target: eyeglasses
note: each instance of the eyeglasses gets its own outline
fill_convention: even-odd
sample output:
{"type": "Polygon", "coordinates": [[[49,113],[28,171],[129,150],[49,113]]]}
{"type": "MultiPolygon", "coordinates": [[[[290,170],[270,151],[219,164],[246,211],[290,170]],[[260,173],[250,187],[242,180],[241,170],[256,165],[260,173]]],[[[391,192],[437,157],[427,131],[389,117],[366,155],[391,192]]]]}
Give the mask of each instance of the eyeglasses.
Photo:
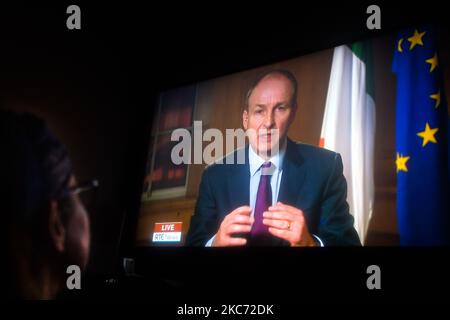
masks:
{"type": "Polygon", "coordinates": [[[69,192],[74,195],[83,193],[83,192],[91,190],[97,190],[98,186],[99,188],[99,184],[98,180],[97,180],[93,179],[95,180],[90,180],[78,185],[74,187],[69,188],[69,192]]]}
{"type": "Polygon", "coordinates": [[[96,204],[97,196],[97,191],[99,187],[99,182],[95,179],[86,181],[68,189],[68,194],[73,195],[78,195],[86,210],[90,213],[94,212],[96,204]]]}

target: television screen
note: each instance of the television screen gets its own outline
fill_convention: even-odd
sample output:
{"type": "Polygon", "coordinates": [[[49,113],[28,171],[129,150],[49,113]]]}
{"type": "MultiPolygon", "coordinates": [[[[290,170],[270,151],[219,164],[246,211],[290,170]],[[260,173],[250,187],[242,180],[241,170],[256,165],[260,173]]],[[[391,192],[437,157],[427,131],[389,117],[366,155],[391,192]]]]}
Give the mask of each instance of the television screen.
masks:
{"type": "Polygon", "coordinates": [[[335,47],[290,59],[161,92],[153,121],[136,235],[136,246],[227,246],[252,245],[259,227],[267,238],[263,245],[425,245],[448,243],[447,202],[444,195],[449,180],[433,169],[448,173],[448,108],[445,99],[445,76],[449,74],[444,61],[449,49],[440,44],[438,31],[429,26],[423,26],[335,47]],[[268,179],[261,166],[262,163],[269,163],[268,179]],[[426,211],[430,219],[422,219],[426,211]]]}

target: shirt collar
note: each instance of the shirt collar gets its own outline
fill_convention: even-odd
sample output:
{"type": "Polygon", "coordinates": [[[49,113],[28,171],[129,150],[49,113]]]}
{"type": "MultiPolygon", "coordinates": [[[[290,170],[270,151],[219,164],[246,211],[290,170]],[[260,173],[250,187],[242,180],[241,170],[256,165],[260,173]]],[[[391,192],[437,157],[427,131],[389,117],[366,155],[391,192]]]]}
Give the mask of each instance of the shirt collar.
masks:
{"type": "MultiPolygon", "coordinates": [[[[255,152],[252,147],[250,143],[249,146],[249,161],[250,173],[252,177],[260,168],[262,164],[266,161],[255,152]]],[[[287,138],[285,138],[280,148],[278,153],[272,156],[269,160],[273,165],[276,169],[281,170],[286,150],[287,140],[287,138]]]]}

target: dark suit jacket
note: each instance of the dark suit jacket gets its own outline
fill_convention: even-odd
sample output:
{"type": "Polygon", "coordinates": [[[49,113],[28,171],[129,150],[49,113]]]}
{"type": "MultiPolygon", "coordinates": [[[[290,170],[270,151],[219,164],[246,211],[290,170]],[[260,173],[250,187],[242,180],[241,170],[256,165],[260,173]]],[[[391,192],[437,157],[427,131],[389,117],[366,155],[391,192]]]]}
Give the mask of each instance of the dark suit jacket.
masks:
{"type": "MultiPolygon", "coordinates": [[[[347,186],[343,171],[343,164],[339,154],[328,150],[309,145],[296,142],[288,139],[283,164],[283,171],[277,200],[300,209],[304,212],[309,232],[319,237],[323,242],[325,246],[337,246],[360,245],[360,240],[353,226],[353,218],[349,211],[349,207],[346,201],[347,186]]],[[[237,164],[237,150],[226,157],[223,164],[215,163],[206,167],[203,173],[195,210],[187,237],[187,246],[204,246],[207,242],[217,231],[224,217],[239,206],[249,205],[249,195],[250,175],[247,144],[245,148],[245,164],[237,164]],[[226,164],[231,156],[236,164],[226,164]]],[[[275,236],[272,245],[286,245],[289,243],[275,236]]]]}

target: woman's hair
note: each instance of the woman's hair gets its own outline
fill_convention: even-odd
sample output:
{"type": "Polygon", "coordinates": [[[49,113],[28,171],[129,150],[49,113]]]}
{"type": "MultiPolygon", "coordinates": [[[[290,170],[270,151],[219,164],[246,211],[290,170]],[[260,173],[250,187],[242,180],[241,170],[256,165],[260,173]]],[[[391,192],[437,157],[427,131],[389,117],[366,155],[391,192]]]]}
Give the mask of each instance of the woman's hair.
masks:
{"type": "MultiPolygon", "coordinates": [[[[8,261],[6,267],[14,268],[16,254],[28,254],[31,263],[38,265],[42,262],[43,249],[49,244],[48,216],[50,201],[55,200],[65,206],[64,195],[68,194],[69,182],[73,172],[72,165],[67,149],[48,128],[43,121],[37,117],[27,113],[20,114],[0,109],[0,205],[2,233],[7,239],[4,250],[8,261]],[[17,235],[26,236],[31,246],[26,252],[17,252],[21,247],[21,243],[17,243],[17,235]]],[[[18,288],[11,276],[7,281],[11,291],[7,294],[15,295],[18,288]]],[[[61,210],[63,224],[67,220],[64,213],[71,210],[61,210]]],[[[11,271],[15,274],[18,270],[11,271]]]]}
{"type": "Polygon", "coordinates": [[[2,198],[2,206],[5,205],[14,221],[26,224],[33,223],[38,219],[39,210],[51,200],[59,200],[67,191],[70,178],[72,174],[72,164],[67,149],[48,128],[42,120],[30,114],[18,114],[0,109],[0,148],[2,149],[1,172],[2,198]]]}

